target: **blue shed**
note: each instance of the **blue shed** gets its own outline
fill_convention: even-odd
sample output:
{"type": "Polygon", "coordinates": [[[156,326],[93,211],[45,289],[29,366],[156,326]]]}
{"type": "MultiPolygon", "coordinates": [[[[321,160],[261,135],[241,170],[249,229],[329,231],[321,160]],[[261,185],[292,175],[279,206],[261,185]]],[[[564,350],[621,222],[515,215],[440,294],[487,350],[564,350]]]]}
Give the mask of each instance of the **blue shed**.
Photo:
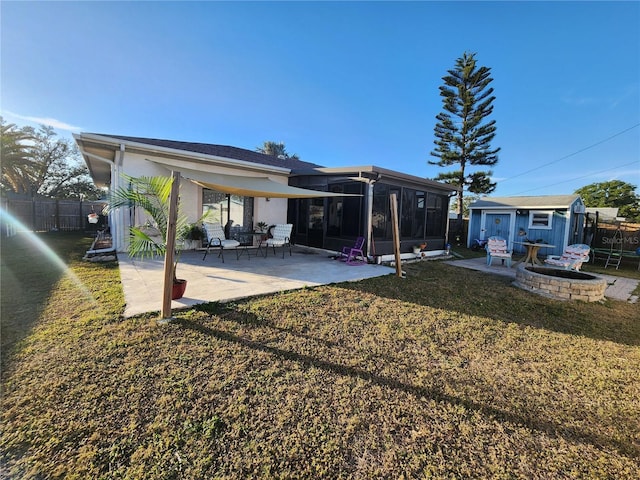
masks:
{"type": "Polygon", "coordinates": [[[516,253],[525,253],[525,247],[518,243],[526,240],[533,241],[537,240],[554,246],[554,248],[547,248],[539,253],[546,255],[561,255],[568,244],[583,243],[585,212],[584,203],[579,195],[551,195],[543,196],[484,197],[469,205],[470,215],[467,243],[469,248],[475,239],[484,240],[491,236],[500,236],[507,239],[509,247],[516,253]]]}

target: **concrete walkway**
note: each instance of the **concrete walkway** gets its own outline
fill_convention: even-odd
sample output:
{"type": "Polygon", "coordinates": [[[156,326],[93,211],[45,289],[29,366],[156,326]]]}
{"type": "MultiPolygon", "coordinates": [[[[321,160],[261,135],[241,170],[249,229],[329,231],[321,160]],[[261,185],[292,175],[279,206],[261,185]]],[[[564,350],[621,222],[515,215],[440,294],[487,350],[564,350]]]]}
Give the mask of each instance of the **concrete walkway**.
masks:
{"type": "MultiPolygon", "coordinates": [[[[638,296],[632,294],[640,282],[639,280],[632,279],[616,276],[586,272],[599,277],[604,278],[607,282],[607,288],[605,292],[605,296],[612,299],[626,301],[635,304],[638,300],[638,296]]],[[[483,256],[482,258],[467,259],[461,260],[449,261],[446,262],[454,266],[466,268],[509,277],[515,279],[516,273],[515,264],[510,268],[495,261],[491,266],[486,265],[486,260],[483,256]]]]}
{"type": "MultiPolygon", "coordinates": [[[[287,251],[283,260],[281,250],[274,256],[271,250],[268,257],[256,256],[253,249],[249,258],[244,253],[238,260],[234,251],[225,252],[225,264],[217,257],[218,251],[212,251],[203,262],[203,251],[187,251],[182,253],[177,269],[177,276],[188,281],[184,298],[172,302],[172,308],[184,308],[203,303],[235,300],[252,296],[327,284],[359,280],[396,273],[395,269],[381,265],[366,265],[352,266],[328,257],[332,252],[293,246],[293,256],[287,251]]],[[[121,279],[126,303],[124,315],[128,317],[143,313],[160,311],[162,304],[163,259],[141,261],[132,259],[121,252],[118,256],[121,279]]]]}

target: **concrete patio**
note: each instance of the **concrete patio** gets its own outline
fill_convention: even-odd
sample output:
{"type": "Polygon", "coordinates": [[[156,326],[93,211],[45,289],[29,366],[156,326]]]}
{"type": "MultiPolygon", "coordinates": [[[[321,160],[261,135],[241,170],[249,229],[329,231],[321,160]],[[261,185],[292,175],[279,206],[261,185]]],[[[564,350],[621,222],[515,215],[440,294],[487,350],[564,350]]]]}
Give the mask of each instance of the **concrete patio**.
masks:
{"type": "MultiPolygon", "coordinates": [[[[327,284],[360,280],[395,273],[395,269],[386,266],[369,264],[354,266],[329,258],[332,252],[294,246],[292,255],[287,251],[283,259],[280,249],[275,257],[272,250],[267,257],[255,256],[255,250],[250,250],[250,258],[244,253],[237,260],[235,250],[225,251],[225,264],[218,256],[218,250],[212,250],[203,262],[203,251],[186,251],[182,253],[177,269],[177,276],[188,281],[185,297],[172,301],[172,308],[184,308],[203,303],[219,301],[230,301],[252,296],[327,284]]],[[[121,278],[126,304],[124,315],[128,317],[143,313],[160,311],[162,302],[163,261],[158,259],[140,261],[119,253],[119,261],[121,278]]]]}

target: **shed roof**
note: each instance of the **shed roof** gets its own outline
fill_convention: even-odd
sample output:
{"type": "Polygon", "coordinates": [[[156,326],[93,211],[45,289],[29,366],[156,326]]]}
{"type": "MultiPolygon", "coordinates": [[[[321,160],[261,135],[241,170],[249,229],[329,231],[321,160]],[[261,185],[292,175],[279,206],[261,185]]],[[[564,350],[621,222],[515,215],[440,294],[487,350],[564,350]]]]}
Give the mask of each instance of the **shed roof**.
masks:
{"type": "Polygon", "coordinates": [[[611,219],[616,219],[618,216],[619,207],[588,207],[585,212],[594,214],[597,212],[600,218],[611,219]]]}
{"type": "Polygon", "coordinates": [[[484,197],[469,205],[469,209],[512,209],[516,208],[539,209],[569,208],[580,196],[576,194],[572,195],[558,195],[536,196],[491,197],[484,197]]]}

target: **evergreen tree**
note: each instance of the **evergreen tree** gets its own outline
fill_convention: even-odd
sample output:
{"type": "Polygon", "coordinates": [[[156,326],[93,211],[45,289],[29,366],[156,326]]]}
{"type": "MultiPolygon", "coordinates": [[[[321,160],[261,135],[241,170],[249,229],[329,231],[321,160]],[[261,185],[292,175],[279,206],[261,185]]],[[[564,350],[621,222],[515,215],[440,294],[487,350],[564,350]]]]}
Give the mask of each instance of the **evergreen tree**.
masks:
{"type": "Polygon", "coordinates": [[[501,148],[492,149],[490,144],[494,137],[496,129],[495,120],[487,120],[493,110],[493,88],[488,86],[493,80],[490,75],[490,68],[476,65],[475,53],[464,53],[456,62],[456,66],[443,77],[444,84],[439,88],[443,103],[443,111],[436,116],[435,137],[434,143],[436,147],[430,154],[440,160],[427,163],[441,167],[459,166],[457,170],[439,174],[435,179],[463,188],[457,199],[457,217],[461,219],[464,205],[463,190],[476,194],[488,194],[495,190],[496,184],[491,182],[492,170],[480,170],[469,173],[469,167],[482,166],[494,166],[498,161],[497,154],[501,148]]]}
{"type": "Polygon", "coordinates": [[[88,170],[82,159],[75,143],[65,138],[59,138],[54,129],[49,126],[41,125],[34,135],[34,141],[30,152],[35,166],[32,171],[32,191],[44,196],[55,198],[78,198],[82,195],[87,199],[100,199],[102,192],[93,183],[88,170]]]}
{"type": "Polygon", "coordinates": [[[594,183],[581,187],[574,192],[580,195],[587,207],[611,207],[618,208],[618,215],[626,218],[630,221],[640,221],[640,196],[636,192],[637,186],[620,180],[613,180],[609,181],[594,183]]]}

